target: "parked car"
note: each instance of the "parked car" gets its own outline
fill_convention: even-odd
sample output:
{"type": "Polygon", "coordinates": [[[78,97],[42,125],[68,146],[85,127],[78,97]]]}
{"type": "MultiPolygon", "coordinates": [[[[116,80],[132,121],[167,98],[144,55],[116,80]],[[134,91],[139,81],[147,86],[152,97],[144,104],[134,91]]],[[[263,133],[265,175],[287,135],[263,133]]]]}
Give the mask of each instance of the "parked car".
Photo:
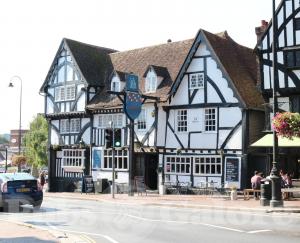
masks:
{"type": "Polygon", "coordinates": [[[42,187],[36,178],[31,175],[27,173],[2,173],[0,176],[0,208],[6,210],[12,208],[16,208],[16,206],[19,210],[21,205],[31,205],[36,208],[40,208],[43,200],[43,192],[42,187]]]}

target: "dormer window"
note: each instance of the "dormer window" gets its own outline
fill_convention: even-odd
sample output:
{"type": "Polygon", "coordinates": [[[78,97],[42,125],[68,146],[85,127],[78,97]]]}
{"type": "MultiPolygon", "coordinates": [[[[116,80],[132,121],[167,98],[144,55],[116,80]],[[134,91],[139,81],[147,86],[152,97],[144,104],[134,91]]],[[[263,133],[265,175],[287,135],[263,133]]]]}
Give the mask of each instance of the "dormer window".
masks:
{"type": "Polygon", "coordinates": [[[118,92],[120,92],[120,82],[117,80],[113,80],[111,83],[111,91],[118,92]]]}
{"type": "Polygon", "coordinates": [[[145,85],[145,92],[147,93],[156,92],[157,82],[157,77],[155,73],[153,72],[149,72],[146,78],[145,85]]]}

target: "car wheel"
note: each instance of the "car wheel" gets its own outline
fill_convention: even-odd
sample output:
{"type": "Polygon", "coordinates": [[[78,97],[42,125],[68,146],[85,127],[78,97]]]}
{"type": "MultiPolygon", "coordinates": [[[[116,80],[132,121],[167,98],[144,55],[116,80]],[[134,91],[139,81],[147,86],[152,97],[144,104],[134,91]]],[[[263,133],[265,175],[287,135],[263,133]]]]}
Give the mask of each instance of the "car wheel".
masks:
{"type": "Polygon", "coordinates": [[[41,208],[41,204],[37,204],[39,205],[35,205],[34,208],[35,210],[39,210],[41,208]]]}

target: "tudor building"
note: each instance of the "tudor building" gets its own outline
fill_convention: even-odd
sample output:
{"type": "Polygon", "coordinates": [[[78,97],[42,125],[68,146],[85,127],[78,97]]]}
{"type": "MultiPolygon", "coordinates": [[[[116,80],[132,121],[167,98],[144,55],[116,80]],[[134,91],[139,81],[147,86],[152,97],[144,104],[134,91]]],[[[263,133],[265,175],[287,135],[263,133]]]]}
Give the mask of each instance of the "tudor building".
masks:
{"type": "MultiPolygon", "coordinates": [[[[275,62],[277,63],[277,69],[278,83],[275,83],[278,97],[278,101],[279,111],[283,111],[300,112],[300,48],[300,5],[298,0],[282,0],[276,10],[275,32],[277,45],[276,50],[275,62]]],[[[272,68],[273,57],[272,52],[274,20],[269,23],[262,21],[262,27],[255,28],[258,35],[258,42],[256,49],[260,65],[260,88],[266,104],[266,119],[265,130],[271,132],[271,118],[273,117],[272,108],[273,101],[272,96],[273,83],[272,68]]],[[[289,142],[282,144],[283,140],[279,137],[279,168],[285,170],[290,173],[294,173],[295,178],[300,177],[300,154],[298,148],[300,144],[299,142],[289,142]]],[[[256,166],[269,173],[271,167],[272,155],[271,146],[272,148],[272,135],[268,134],[252,146],[261,147],[261,153],[257,155],[256,166]]]]}
{"type": "Polygon", "coordinates": [[[105,135],[110,128],[110,121],[113,121],[120,145],[115,152],[115,166],[117,173],[116,183],[127,183],[129,176],[128,148],[129,144],[129,122],[124,113],[122,103],[126,74],[133,73],[139,77],[140,92],[151,99],[144,99],[140,116],[135,121],[135,159],[133,169],[135,176],[143,176],[147,187],[157,190],[157,185],[169,182],[189,182],[193,186],[197,186],[201,182],[215,181],[219,185],[226,183],[240,187],[245,187],[249,154],[248,145],[258,138],[264,114],[261,106],[264,102],[256,88],[257,67],[253,51],[234,42],[226,33],[212,34],[201,29],[194,39],[153,46],[121,52],[89,45],[64,38],[61,44],[41,90],[45,95],[45,115],[49,122],[49,167],[50,191],[69,190],[72,182],[80,180],[83,174],[93,175],[94,181],[98,178],[112,180],[112,150],[106,146],[105,135]],[[120,95],[108,94],[108,90],[120,92],[120,95]]]}

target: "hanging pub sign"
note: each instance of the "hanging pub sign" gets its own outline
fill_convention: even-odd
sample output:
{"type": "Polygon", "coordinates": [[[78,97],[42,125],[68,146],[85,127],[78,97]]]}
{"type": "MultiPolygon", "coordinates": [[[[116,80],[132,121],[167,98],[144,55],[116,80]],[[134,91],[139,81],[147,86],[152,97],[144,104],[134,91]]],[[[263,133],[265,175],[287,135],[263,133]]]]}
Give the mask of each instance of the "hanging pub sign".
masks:
{"type": "Polygon", "coordinates": [[[141,111],[142,101],[141,95],[139,93],[138,80],[138,76],[137,76],[133,74],[129,74],[127,75],[126,76],[126,90],[124,106],[124,110],[126,114],[131,120],[135,120],[139,115],[141,111]]]}
{"type": "Polygon", "coordinates": [[[140,94],[133,92],[126,92],[124,108],[124,110],[126,114],[131,120],[135,120],[139,115],[141,111],[142,103],[142,99],[140,95],[140,94]]]}
{"type": "Polygon", "coordinates": [[[139,90],[138,80],[138,76],[133,74],[127,74],[126,77],[126,91],[134,92],[138,92],[139,90]]]}

